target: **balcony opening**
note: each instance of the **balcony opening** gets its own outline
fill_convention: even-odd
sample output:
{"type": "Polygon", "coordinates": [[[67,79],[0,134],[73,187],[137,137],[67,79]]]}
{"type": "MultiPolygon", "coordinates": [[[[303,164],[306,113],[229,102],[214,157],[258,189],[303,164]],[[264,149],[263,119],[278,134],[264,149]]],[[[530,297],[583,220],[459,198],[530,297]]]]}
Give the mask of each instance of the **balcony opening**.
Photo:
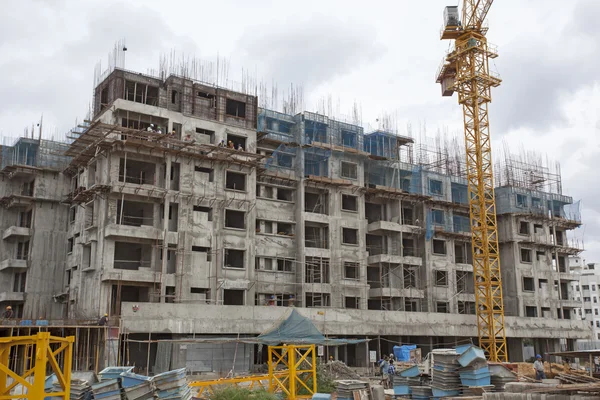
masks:
{"type": "Polygon", "coordinates": [[[67,247],[67,254],[71,254],[73,252],[74,246],[74,238],[68,238],[67,247]]]}
{"type": "Polygon", "coordinates": [[[520,256],[521,262],[527,263],[531,263],[532,261],[532,250],[523,248],[521,248],[520,251],[520,256]]]}
{"type": "Polygon", "coordinates": [[[415,222],[413,215],[413,210],[414,209],[410,208],[403,207],[401,211],[402,215],[402,223],[405,225],[417,225],[415,222]]]}
{"type": "Polygon", "coordinates": [[[357,133],[352,131],[342,130],[341,132],[342,146],[346,147],[357,148],[358,144],[357,143],[357,133]]]}
{"type": "Polygon", "coordinates": [[[237,211],[228,209],[225,212],[225,227],[228,228],[241,229],[245,229],[245,212],[241,211],[237,211]]]}
{"type": "Polygon", "coordinates": [[[434,272],[434,276],[435,280],[434,285],[438,287],[447,287],[448,285],[448,271],[436,270],[434,272]]]}
{"type": "Polygon", "coordinates": [[[367,234],[366,237],[366,248],[369,256],[373,256],[383,254],[385,253],[383,246],[384,239],[382,236],[367,234]]]}
{"type": "Polygon", "coordinates": [[[82,266],[82,270],[91,269],[95,266],[93,265],[92,264],[92,256],[91,245],[83,245],[82,248],[83,258],[82,256],[83,261],[82,266]]]}
{"type": "Polygon", "coordinates": [[[534,225],[534,233],[537,235],[544,234],[544,229],[543,225],[535,224],[534,225]]]}
{"type": "Polygon", "coordinates": [[[317,176],[326,177],[330,174],[328,173],[329,167],[329,156],[325,155],[317,154],[305,153],[304,164],[304,173],[306,177],[311,176],[317,176]]]}
{"type": "Polygon", "coordinates": [[[211,262],[212,260],[211,253],[211,249],[210,247],[196,246],[192,246],[192,252],[206,253],[206,262],[211,262]]]}
{"type": "Polygon", "coordinates": [[[328,203],[329,197],[328,193],[324,192],[315,193],[311,192],[305,192],[304,211],[306,212],[315,213],[328,215],[328,203]]]}
{"type": "Polygon", "coordinates": [[[114,260],[113,265],[115,269],[130,270],[138,270],[141,268],[151,268],[151,259],[153,250],[151,245],[146,244],[123,242],[115,242],[114,247],[114,260]]]}
{"type": "Polygon", "coordinates": [[[25,211],[19,212],[17,224],[20,227],[27,228],[31,228],[32,216],[32,210],[28,210],[30,211],[25,211]]]}
{"type": "Polygon", "coordinates": [[[246,116],[246,103],[239,101],[231,99],[226,99],[226,109],[225,111],[227,115],[236,117],[241,118],[245,118],[246,116]]]}
{"type": "Polygon", "coordinates": [[[379,204],[366,202],[365,205],[365,213],[367,220],[369,224],[375,222],[381,221],[383,218],[383,205],[379,204]]]}
{"type": "Polygon", "coordinates": [[[76,210],[77,212],[76,206],[71,206],[69,210],[69,224],[73,224],[75,222],[76,216],[76,210]]]}
{"type": "Polygon", "coordinates": [[[210,168],[206,168],[198,166],[195,166],[194,171],[200,176],[200,180],[203,182],[207,182],[211,183],[214,182],[214,169],[210,168]]]}
{"type": "Polygon", "coordinates": [[[231,141],[235,149],[239,149],[242,150],[247,151],[247,138],[243,136],[235,135],[231,134],[227,134],[227,143],[228,145],[231,141]]]}
{"type": "Polygon", "coordinates": [[[403,269],[403,286],[405,289],[412,288],[418,288],[417,279],[418,267],[404,266],[403,269]]]}
{"type": "Polygon", "coordinates": [[[434,209],[431,212],[432,219],[432,223],[435,225],[439,226],[443,226],[445,222],[444,210],[434,209]]]}
{"type": "Polygon", "coordinates": [[[360,309],[360,299],[359,297],[355,297],[345,296],[344,298],[345,308],[348,309],[360,309]]]}
{"type": "Polygon", "coordinates": [[[419,311],[418,306],[418,301],[414,299],[406,298],[404,304],[404,311],[409,312],[417,312],[419,311]]]}
{"type": "Polygon", "coordinates": [[[211,130],[195,127],[195,132],[200,135],[198,141],[202,144],[215,144],[215,132],[211,130]]]}
{"type": "Polygon", "coordinates": [[[456,242],[454,247],[455,251],[455,263],[460,264],[472,264],[472,251],[470,243],[462,242],[456,242]]]}
{"type": "Polygon", "coordinates": [[[233,171],[226,171],[226,189],[241,191],[246,191],[246,175],[241,173],[231,172],[233,171]]]}
{"type": "Polygon", "coordinates": [[[354,211],[354,212],[358,211],[358,197],[345,194],[343,194],[342,197],[342,210],[347,211],[354,211]]]}
{"type": "MultiPolygon", "coordinates": [[[[168,274],[175,274],[177,267],[177,261],[176,244],[169,244],[167,250],[166,255],[167,253],[166,272],[168,274]]],[[[162,247],[159,251],[159,258],[162,264],[163,258],[163,251],[162,247]]]]}
{"type": "Polygon", "coordinates": [[[293,236],[294,234],[293,224],[289,223],[278,222],[277,225],[277,234],[280,235],[289,236],[293,236]]]}
{"type": "Polygon", "coordinates": [[[176,299],[176,287],[172,286],[166,286],[165,295],[165,303],[175,303],[176,299]]]}
{"type": "Polygon", "coordinates": [[[526,317],[537,318],[538,314],[537,309],[537,307],[533,306],[526,306],[525,309],[526,317]]]}
{"type": "MultiPolygon", "coordinates": [[[[168,209],[168,232],[178,232],[178,220],[179,208],[177,203],[170,203],[168,209]]],[[[164,204],[160,204],[160,217],[162,222],[164,215],[164,204]]]]}
{"type": "Polygon", "coordinates": [[[22,293],[24,293],[26,288],[26,272],[19,272],[21,273],[16,273],[14,274],[13,287],[13,292],[22,293]]]}
{"type": "Polygon", "coordinates": [[[358,165],[356,164],[342,161],[341,164],[341,177],[344,178],[348,179],[355,180],[358,178],[358,165]]]}
{"type": "Polygon", "coordinates": [[[473,272],[467,271],[456,271],[456,281],[457,293],[474,294],[474,279],[473,272]]]}
{"type": "Polygon", "coordinates": [[[153,213],[154,215],[154,204],[150,203],[129,201],[129,200],[122,201],[120,200],[116,200],[117,210],[116,223],[121,225],[136,226],[138,227],[143,226],[154,226],[153,213]]]}
{"type": "Polygon", "coordinates": [[[21,195],[24,196],[33,197],[34,193],[34,180],[33,180],[29,182],[24,182],[22,187],[21,190],[21,195]]]}
{"type": "Polygon", "coordinates": [[[310,223],[306,223],[305,228],[305,247],[328,249],[329,247],[329,229],[327,225],[322,224],[310,223]]]}
{"type": "Polygon", "coordinates": [[[209,288],[190,287],[190,297],[192,301],[193,302],[202,304],[203,303],[210,304],[211,296],[210,292],[211,293],[209,288]]]}
{"type": "Polygon", "coordinates": [[[342,244],[358,245],[358,229],[346,228],[342,228],[342,244]]]}
{"type": "Polygon", "coordinates": [[[180,190],[180,164],[178,163],[173,163],[175,162],[171,163],[170,178],[169,189],[177,191],[180,190]]]}
{"type": "Polygon", "coordinates": [[[546,260],[545,261],[546,256],[546,252],[544,251],[536,251],[536,257],[537,261],[540,261],[545,262],[546,260]]]}
{"type": "Polygon", "coordinates": [[[461,314],[471,315],[475,315],[476,311],[475,302],[465,301],[458,301],[458,313],[461,314]]]}
{"type": "Polygon", "coordinates": [[[157,86],[153,86],[145,84],[138,82],[130,81],[126,81],[125,86],[125,100],[127,100],[148,105],[159,106],[159,89],[157,86]]]}
{"type": "Polygon", "coordinates": [[[516,194],[516,206],[522,208],[526,208],[527,206],[527,196],[525,195],[520,194],[516,194]]]}
{"type": "Polygon", "coordinates": [[[416,257],[418,253],[415,244],[415,242],[414,238],[404,236],[402,239],[402,255],[406,257],[416,257]]]}
{"type": "Polygon", "coordinates": [[[156,165],[151,163],[121,158],[119,166],[119,181],[134,184],[139,184],[154,185],[156,181],[155,177],[156,165]]]}
{"type": "Polygon", "coordinates": [[[311,257],[306,257],[305,262],[305,283],[329,283],[330,263],[329,258],[311,257]]]}
{"type": "Polygon", "coordinates": [[[344,279],[358,280],[360,277],[360,267],[359,269],[360,264],[357,262],[351,262],[345,261],[344,264],[344,279]]]}
{"type": "Polygon", "coordinates": [[[213,221],[213,212],[212,208],[208,207],[198,206],[193,206],[193,209],[194,213],[198,213],[202,216],[200,216],[200,220],[213,221]]]}
{"type": "Polygon", "coordinates": [[[519,224],[519,234],[524,235],[529,235],[529,229],[530,225],[529,222],[525,221],[520,221],[519,224]]]}
{"type": "Polygon", "coordinates": [[[223,305],[245,305],[245,290],[225,289],[223,291],[223,305]]]}
{"type": "Polygon", "coordinates": [[[306,292],[306,301],[305,303],[307,308],[316,307],[330,307],[330,293],[312,293],[306,292]]]}
{"type": "Polygon", "coordinates": [[[436,302],[436,312],[439,313],[449,313],[449,303],[447,302],[436,302]]]}
{"type": "Polygon", "coordinates": [[[546,307],[542,307],[541,310],[541,314],[542,318],[552,318],[552,313],[550,308],[546,307]]]}
{"type": "Polygon", "coordinates": [[[244,262],[245,252],[244,250],[230,249],[225,249],[225,255],[224,266],[227,268],[231,268],[244,269],[244,262]]]}
{"type": "Polygon", "coordinates": [[[292,259],[286,259],[278,258],[277,261],[277,271],[282,272],[293,272],[294,270],[294,260],[292,259]]]}
{"type": "Polygon", "coordinates": [[[432,240],[433,248],[433,253],[439,255],[446,255],[446,242],[443,240],[438,239],[434,239],[432,240]]]}
{"type": "Polygon", "coordinates": [[[293,200],[293,190],[289,189],[277,188],[277,198],[278,200],[292,202],[293,200]]]}
{"type": "Polygon", "coordinates": [[[567,258],[564,256],[558,256],[558,271],[562,273],[566,273],[567,271],[567,258]]]}

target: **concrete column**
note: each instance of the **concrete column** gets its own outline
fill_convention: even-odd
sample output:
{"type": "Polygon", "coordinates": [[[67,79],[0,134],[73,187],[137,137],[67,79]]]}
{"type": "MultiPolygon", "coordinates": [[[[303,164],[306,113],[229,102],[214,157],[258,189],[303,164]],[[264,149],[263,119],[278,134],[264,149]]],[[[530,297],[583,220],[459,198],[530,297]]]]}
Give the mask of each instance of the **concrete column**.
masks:
{"type": "MultiPolygon", "coordinates": [[[[161,285],[160,302],[164,303],[166,299],[166,293],[165,276],[167,272],[168,246],[167,237],[168,233],[169,219],[169,213],[170,201],[168,193],[164,198],[163,215],[163,227],[162,225],[163,233],[162,254],[161,277],[161,285]]],[[[165,176],[165,188],[168,188],[171,176],[171,161],[170,157],[166,157],[165,176]]]]}

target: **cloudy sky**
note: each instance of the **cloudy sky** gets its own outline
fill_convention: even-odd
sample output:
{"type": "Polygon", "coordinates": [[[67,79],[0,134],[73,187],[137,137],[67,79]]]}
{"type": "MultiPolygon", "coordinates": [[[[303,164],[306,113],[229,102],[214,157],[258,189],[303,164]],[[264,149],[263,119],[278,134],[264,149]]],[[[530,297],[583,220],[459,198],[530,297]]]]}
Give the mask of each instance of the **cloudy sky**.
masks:
{"type": "MultiPolygon", "coordinates": [[[[462,116],[455,98],[442,98],[433,77],[449,44],[438,40],[444,6],[458,0],[382,1],[329,0],[293,2],[269,0],[171,1],[145,0],[6,0],[0,18],[0,135],[3,140],[21,133],[44,114],[45,137],[64,133],[86,114],[92,95],[94,67],[100,60],[105,68],[107,55],[118,40],[124,39],[128,47],[125,68],[142,72],[158,68],[159,56],[173,51],[214,63],[218,58],[227,62],[229,80],[241,80],[243,68],[262,81],[284,88],[292,84],[303,87],[306,110],[317,110],[323,99],[331,99],[335,113],[349,115],[355,102],[361,107],[363,124],[376,126],[376,119],[383,115],[393,116],[402,131],[408,122],[434,133],[441,129],[460,133],[462,116]]],[[[585,225],[575,233],[586,242],[583,257],[589,262],[600,262],[600,182],[596,168],[600,155],[600,23],[600,0],[497,0],[489,14],[489,41],[498,45],[500,56],[491,66],[503,77],[503,85],[496,90],[491,108],[491,124],[495,148],[536,150],[562,163],[563,193],[582,200],[585,225]]]]}

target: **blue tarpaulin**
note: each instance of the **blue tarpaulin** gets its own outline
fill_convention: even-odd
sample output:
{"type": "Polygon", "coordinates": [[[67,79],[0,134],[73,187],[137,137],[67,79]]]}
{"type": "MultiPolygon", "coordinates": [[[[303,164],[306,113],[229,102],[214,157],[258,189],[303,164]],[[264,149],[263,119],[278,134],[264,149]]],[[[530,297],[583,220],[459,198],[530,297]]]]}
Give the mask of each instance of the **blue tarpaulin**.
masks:
{"type": "Polygon", "coordinates": [[[418,347],[415,345],[404,345],[400,346],[394,346],[393,349],[394,356],[396,357],[397,361],[402,361],[406,362],[410,361],[410,354],[411,350],[414,350],[418,347]]]}
{"type": "Polygon", "coordinates": [[[284,344],[313,344],[333,346],[337,345],[361,343],[368,340],[362,339],[335,339],[327,338],[318,330],[310,319],[301,315],[298,311],[292,309],[288,317],[277,326],[253,339],[245,339],[244,341],[249,342],[249,341],[260,344],[273,345],[284,344]]]}

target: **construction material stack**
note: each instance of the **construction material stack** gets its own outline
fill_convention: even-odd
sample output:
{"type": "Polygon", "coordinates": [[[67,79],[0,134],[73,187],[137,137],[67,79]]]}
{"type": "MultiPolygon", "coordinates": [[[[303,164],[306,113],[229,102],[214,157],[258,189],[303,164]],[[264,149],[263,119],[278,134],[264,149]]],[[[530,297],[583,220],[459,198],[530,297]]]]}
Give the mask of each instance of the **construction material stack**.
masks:
{"type": "Polygon", "coordinates": [[[434,361],[432,375],[432,381],[431,386],[434,399],[451,396],[457,396],[460,394],[461,386],[461,381],[459,375],[460,364],[458,362],[458,354],[455,349],[439,349],[432,352],[434,361]]]}

